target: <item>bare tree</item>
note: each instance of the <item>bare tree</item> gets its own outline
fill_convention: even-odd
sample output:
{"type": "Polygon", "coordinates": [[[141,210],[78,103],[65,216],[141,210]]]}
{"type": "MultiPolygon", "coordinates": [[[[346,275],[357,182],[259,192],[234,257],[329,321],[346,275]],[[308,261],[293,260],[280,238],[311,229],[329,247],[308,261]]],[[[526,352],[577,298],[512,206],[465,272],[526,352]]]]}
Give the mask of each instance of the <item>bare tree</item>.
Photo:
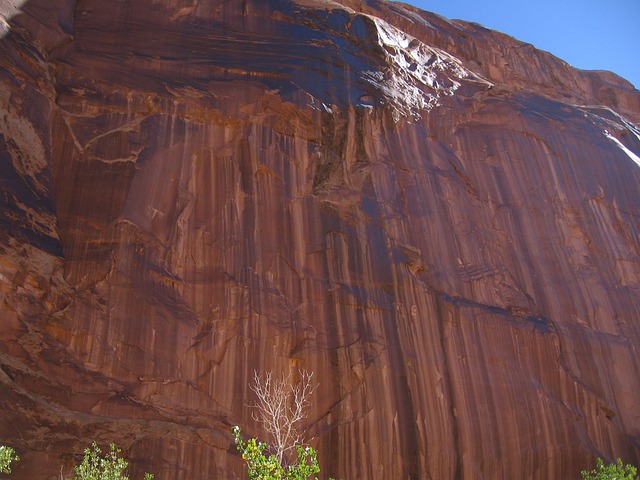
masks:
{"type": "Polygon", "coordinates": [[[313,382],[313,372],[299,371],[299,378],[295,382],[291,375],[282,374],[281,378],[274,378],[273,372],[268,372],[263,376],[254,371],[254,383],[250,387],[255,393],[258,401],[252,405],[255,410],[252,414],[253,419],[262,424],[265,429],[273,438],[274,453],[281,463],[286,459],[290,451],[294,450],[296,446],[303,444],[304,440],[300,426],[300,422],[308,416],[307,409],[310,403],[309,398],[317,387],[313,382]]]}

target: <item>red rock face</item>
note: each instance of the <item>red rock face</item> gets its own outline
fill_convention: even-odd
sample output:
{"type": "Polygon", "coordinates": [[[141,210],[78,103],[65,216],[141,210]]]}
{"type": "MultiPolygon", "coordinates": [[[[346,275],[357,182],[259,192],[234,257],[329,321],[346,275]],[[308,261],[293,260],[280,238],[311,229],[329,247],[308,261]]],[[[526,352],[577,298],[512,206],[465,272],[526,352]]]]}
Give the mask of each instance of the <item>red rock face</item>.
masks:
{"type": "Polygon", "coordinates": [[[239,424],[251,435],[263,435],[250,414],[252,372],[313,370],[319,383],[306,427],[309,442],[319,449],[324,474],[346,479],[435,478],[572,478],[599,456],[640,464],[640,221],[640,93],[614,74],[578,71],[550,55],[478,25],[449,21],[401,4],[373,1],[283,0],[29,1],[16,16],[12,2],[0,3],[8,23],[0,42],[0,223],[0,442],[15,446],[23,460],[14,466],[14,479],[67,477],[90,441],[116,442],[132,461],[132,477],[151,470],[158,479],[244,478],[244,466],[231,443],[230,426],[239,424]]]}

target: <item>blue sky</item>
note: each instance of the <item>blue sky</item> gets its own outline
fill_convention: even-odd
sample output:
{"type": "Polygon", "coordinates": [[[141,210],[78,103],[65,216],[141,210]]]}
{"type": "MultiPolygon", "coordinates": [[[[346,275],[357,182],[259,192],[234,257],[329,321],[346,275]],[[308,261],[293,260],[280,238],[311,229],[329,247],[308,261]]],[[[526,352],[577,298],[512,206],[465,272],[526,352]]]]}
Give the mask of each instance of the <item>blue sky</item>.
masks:
{"type": "Polygon", "coordinates": [[[640,0],[445,0],[403,0],[422,9],[438,13],[446,17],[473,21],[508,34],[552,53],[578,68],[610,70],[624,77],[640,89],[640,0]]]}

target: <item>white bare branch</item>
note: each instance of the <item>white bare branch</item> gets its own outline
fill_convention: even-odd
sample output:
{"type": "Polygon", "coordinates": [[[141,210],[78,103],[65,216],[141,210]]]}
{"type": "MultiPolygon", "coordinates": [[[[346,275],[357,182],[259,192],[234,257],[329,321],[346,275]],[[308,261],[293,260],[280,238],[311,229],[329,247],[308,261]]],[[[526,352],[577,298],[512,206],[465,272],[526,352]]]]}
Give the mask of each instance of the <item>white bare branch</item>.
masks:
{"type": "Polygon", "coordinates": [[[313,383],[313,372],[299,371],[299,378],[295,382],[291,375],[282,374],[281,378],[274,378],[273,372],[268,372],[263,376],[254,371],[254,382],[250,387],[258,399],[252,406],[254,410],[252,416],[255,421],[260,422],[273,440],[274,453],[280,462],[286,461],[289,454],[296,446],[304,443],[304,439],[299,425],[308,415],[306,410],[310,403],[309,399],[318,385],[313,383]]]}

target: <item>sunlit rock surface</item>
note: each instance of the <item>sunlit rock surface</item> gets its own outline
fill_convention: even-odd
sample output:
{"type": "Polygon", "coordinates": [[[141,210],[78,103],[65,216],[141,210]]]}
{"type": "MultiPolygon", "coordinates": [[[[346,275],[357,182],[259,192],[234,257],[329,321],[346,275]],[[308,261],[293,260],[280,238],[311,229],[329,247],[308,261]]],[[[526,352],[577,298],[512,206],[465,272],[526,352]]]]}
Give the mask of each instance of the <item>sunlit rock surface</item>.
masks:
{"type": "Polygon", "coordinates": [[[612,73],[579,71],[547,53],[475,24],[455,22],[404,5],[370,0],[159,0],[113,1],[29,0],[0,2],[3,21],[0,57],[0,443],[14,445],[23,460],[14,467],[14,480],[66,477],[90,441],[116,442],[132,461],[132,478],[151,470],[158,479],[245,478],[244,466],[231,443],[230,426],[239,424],[251,435],[263,435],[250,414],[252,372],[311,370],[319,383],[307,424],[307,439],[319,449],[323,474],[343,479],[572,479],[598,456],[640,464],[640,92],[612,73]]]}

